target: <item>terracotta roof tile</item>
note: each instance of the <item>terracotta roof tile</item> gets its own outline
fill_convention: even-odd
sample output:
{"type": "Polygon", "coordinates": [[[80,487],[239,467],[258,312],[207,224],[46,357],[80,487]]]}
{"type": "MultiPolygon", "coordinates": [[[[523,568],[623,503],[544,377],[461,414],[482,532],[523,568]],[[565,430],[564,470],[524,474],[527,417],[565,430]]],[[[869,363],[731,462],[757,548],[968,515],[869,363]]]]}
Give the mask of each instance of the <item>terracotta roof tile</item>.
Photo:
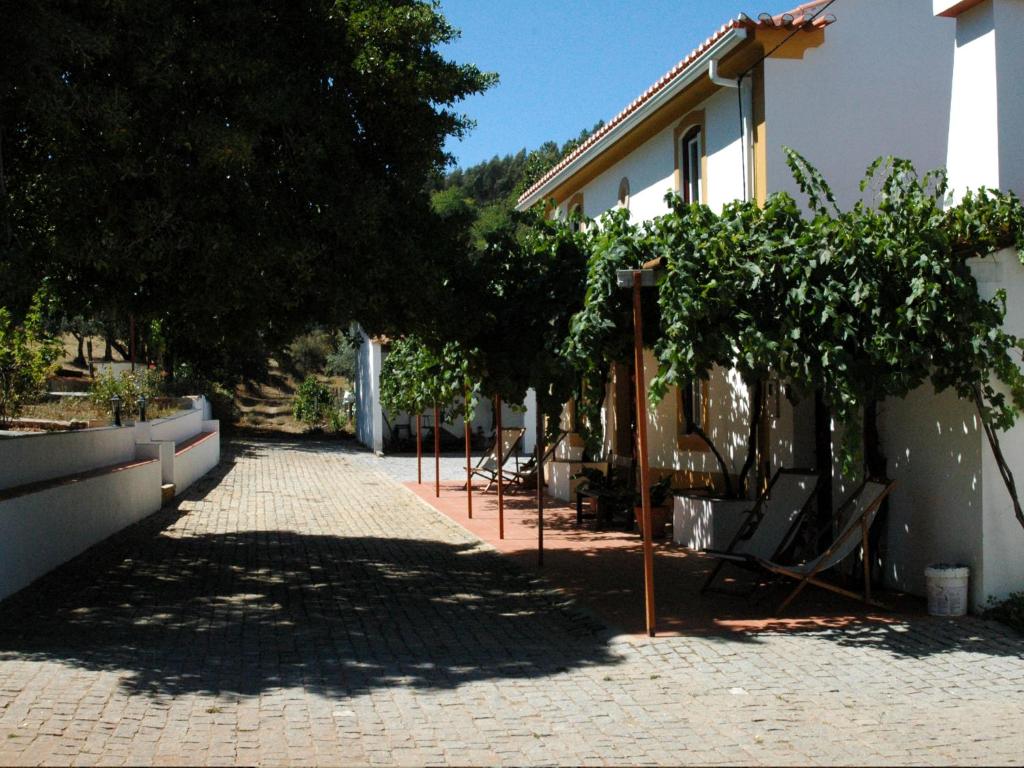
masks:
{"type": "Polygon", "coordinates": [[[828,4],[828,0],[818,0],[804,3],[789,11],[778,15],[762,14],[755,20],[743,14],[725,24],[661,77],[652,85],[568,155],[559,162],[520,196],[518,202],[525,200],[546,184],[552,178],[663,89],[694,61],[731,30],[740,28],[755,29],[798,29],[809,24],[816,28],[827,26],[835,19],[830,15],[814,16],[828,4]]]}

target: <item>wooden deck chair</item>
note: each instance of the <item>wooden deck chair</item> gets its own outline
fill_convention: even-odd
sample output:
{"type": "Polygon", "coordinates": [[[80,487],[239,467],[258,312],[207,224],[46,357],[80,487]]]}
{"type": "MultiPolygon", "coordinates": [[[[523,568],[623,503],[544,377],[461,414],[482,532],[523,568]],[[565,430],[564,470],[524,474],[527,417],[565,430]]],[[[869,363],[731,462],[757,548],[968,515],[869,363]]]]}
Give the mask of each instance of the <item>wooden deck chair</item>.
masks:
{"type": "MultiPolygon", "coordinates": [[[[521,467],[511,472],[505,470],[504,475],[509,489],[524,487],[532,480],[536,479],[537,473],[536,459],[534,455],[521,467]]],[[[562,440],[566,437],[567,433],[562,431],[546,449],[542,458],[545,466],[552,460],[558,446],[562,440]]]]}
{"type": "Polygon", "coordinates": [[[866,480],[839,509],[838,520],[838,534],[827,550],[815,558],[799,565],[791,566],[780,565],[767,559],[759,560],[761,566],[772,573],[797,580],[798,584],[780,605],[777,613],[781,614],[807,585],[811,584],[880,607],[885,607],[871,598],[869,538],[869,530],[883,502],[895,487],[895,482],[887,480],[866,480]],[[863,595],[819,579],[817,575],[837,565],[854,551],[859,543],[863,548],[863,595]]]}
{"type": "Polygon", "coordinates": [[[723,550],[704,549],[700,551],[715,558],[719,561],[701,588],[702,593],[709,590],[724,566],[729,563],[742,567],[759,569],[759,560],[775,561],[791,545],[806,517],[807,511],[819,481],[819,475],[809,470],[799,469],[779,469],[757,500],[727,548],[723,550]]]}
{"type": "MultiPolygon", "coordinates": [[[[471,477],[479,475],[487,480],[487,484],[484,490],[485,494],[497,480],[499,468],[497,457],[498,439],[497,435],[489,452],[483,455],[474,467],[465,467],[466,470],[471,472],[471,477]]],[[[525,428],[521,427],[502,428],[500,437],[502,450],[502,465],[506,464],[513,455],[515,450],[525,433],[525,428]]],[[[468,481],[463,486],[463,490],[467,489],[468,481]]]]}

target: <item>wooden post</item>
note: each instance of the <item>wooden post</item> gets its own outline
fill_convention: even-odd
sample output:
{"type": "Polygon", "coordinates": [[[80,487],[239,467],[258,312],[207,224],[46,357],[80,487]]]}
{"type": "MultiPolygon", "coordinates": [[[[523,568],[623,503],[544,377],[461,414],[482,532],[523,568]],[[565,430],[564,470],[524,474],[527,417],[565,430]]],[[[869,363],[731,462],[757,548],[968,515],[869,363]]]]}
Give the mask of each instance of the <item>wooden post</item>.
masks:
{"type": "Polygon", "coordinates": [[[543,462],[544,450],[544,431],[543,416],[540,409],[539,398],[535,397],[536,417],[536,443],[535,447],[536,455],[537,500],[538,518],[538,566],[544,566],[544,466],[543,462]]]}
{"type": "Polygon", "coordinates": [[[434,410],[434,444],[435,466],[435,497],[439,498],[440,494],[440,409],[435,401],[434,410]]]}
{"type": "Polygon", "coordinates": [[[499,521],[499,539],[504,539],[504,511],[503,488],[503,474],[502,469],[504,460],[503,453],[503,440],[501,414],[502,409],[501,398],[499,395],[495,395],[496,421],[496,444],[497,470],[497,490],[499,521]]]}
{"type": "Polygon", "coordinates": [[[422,428],[421,424],[422,418],[422,414],[418,413],[415,420],[416,426],[416,439],[417,461],[417,483],[421,485],[422,483],[422,428]]]}
{"type": "Polygon", "coordinates": [[[864,514],[861,519],[863,556],[863,564],[864,592],[865,600],[870,603],[871,599],[871,563],[869,551],[869,530],[868,515],[864,514]]]}
{"type": "Polygon", "coordinates": [[[648,635],[654,637],[656,630],[654,586],[652,524],[647,436],[647,423],[643,347],[643,328],[641,294],[641,271],[633,271],[633,282],[634,355],[635,359],[636,387],[637,437],[639,457],[642,510],[643,542],[644,592],[646,624],[648,635]]]}
{"type": "MultiPolygon", "coordinates": [[[[472,472],[471,449],[471,426],[467,415],[464,411],[464,426],[465,448],[466,468],[467,484],[466,482],[467,498],[467,506],[468,518],[472,519],[473,515],[472,502],[472,472]]],[[[469,396],[467,392],[464,399],[468,405],[469,396]]]]}

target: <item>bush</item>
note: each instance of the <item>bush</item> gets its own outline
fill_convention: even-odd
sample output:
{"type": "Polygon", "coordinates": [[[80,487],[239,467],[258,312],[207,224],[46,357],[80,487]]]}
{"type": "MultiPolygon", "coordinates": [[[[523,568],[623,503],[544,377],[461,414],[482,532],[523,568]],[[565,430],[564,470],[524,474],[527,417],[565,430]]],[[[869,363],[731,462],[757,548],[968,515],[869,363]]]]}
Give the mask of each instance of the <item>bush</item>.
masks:
{"type": "Polygon", "coordinates": [[[1024,634],[1024,592],[1016,592],[1011,594],[1004,600],[998,602],[990,599],[988,606],[984,612],[985,616],[999,621],[1024,634]]]}
{"type": "Polygon", "coordinates": [[[326,368],[328,357],[336,350],[331,334],[324,330],[315,330],[297,337],[288,345],[286,350],[293,370],[302,377],[308,377],[316,373],[322,373],[326,368]]]}
{"type": "Polygon", "coordinates": [[[137,400],[141,395],[150,400],[163,394],[163,381],[159,370],[147,369],[138,369],[134,372],[124,371],[118,375],[111,371],[98,375],[91,386],[90,399],[99,408],[112,413],[111,399],[116,395],[121,401],[122,415],[126,418],[135,418],[138,414],[137,400]]]}
{"type": "Polygon", "coordinates": [[[358,350],[352,339],[346,334],[340,331],[335,334],[335,348],[326,358],[325,372],[332,376],[342,377],[350,382],[355,381],[358,350]]]}
{"type": "Polygon", "coordinates": [[[330,410],[329,421],[329,426],[332,432],[339,433],[344,432],[348,424],[348,420],[344,413],[337,407],[332,407],[330,410]]]}
{"type": "Polygon", "coordinates": [[[296,393],[293,412],[296,419],[314,428],[322,428],[329,416],[332,409],[332,395],[327,386],[321,382],[314,376],[310,375],[305,378],[296,393]]]}
{"type": "Polygon", "coordinates": [[[22,325],[16,325],[7,309],[0,306],[0,424],[16,418],[25,404],[34,400],[45,390],[46,381],[62,351],[60,341],[45,330],[47,315],[51,304],[48,294],[42,289],[34,298],[30,309],[22,325]]]}

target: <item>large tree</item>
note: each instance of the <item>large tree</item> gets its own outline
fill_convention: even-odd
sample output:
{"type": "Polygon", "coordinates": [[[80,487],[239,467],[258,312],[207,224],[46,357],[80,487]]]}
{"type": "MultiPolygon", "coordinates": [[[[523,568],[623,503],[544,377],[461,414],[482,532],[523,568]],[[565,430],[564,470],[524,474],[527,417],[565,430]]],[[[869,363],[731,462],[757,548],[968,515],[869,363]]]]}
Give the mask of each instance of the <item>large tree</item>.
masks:
{"type": "Polygon", "coordinates": [[[456,34],[430,3],[413,0],[323,0],[298,4],[285,0],[77,3],[5,3],[3,16],[47,43],[26,49],[22,62],[5,57],[0,75],[0,134],[4,139],[4,210],[8,229],[26,231],[32,246],[6,252],[19,277],[49,275],[74,312],[77,304],[117,316],[159,321],[170,359],[183,358],[210,369],[233,370],[312,321],[340,322],[356,315],[375,328],[407,324],[407,299],[437,283],[446,259],[454,259],[424,189],[445,163],[444,140],[465,130],[468,122],[452,108],[467,95],[484,89],[494,79],[471,66],[447,62],[436,49],[456,34]],[[59,18],[68,34],[51,34],[39,27],[49,18],[59,18]]]}

